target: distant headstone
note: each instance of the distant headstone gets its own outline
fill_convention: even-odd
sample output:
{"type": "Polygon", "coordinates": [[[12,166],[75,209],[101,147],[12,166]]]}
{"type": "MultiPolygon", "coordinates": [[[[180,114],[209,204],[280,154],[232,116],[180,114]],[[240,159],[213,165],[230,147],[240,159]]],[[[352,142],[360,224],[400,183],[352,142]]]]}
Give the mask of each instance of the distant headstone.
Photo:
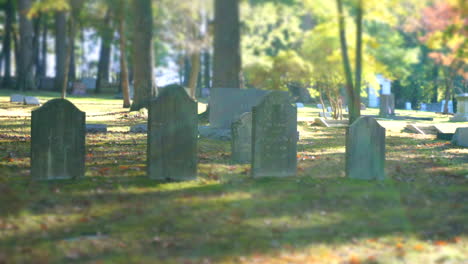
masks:
{"type": "Polygon", "coordinates": [[[209,126],[199,126],[198,129],[199,134],[201,138],[207,138],[217,140],[228,141],[232,139],[231,130],[231,129],[216,128],[209,126]]]}
{"type": "Polygon", "coordinates": [[[322,109],[323,104],[322,106],[322,104],[317,104],[317,108],[322,109]]]}
{"type": "Polygon", "coordinates": [[[319,112],[319,117],[323,117],[330,118],[332,116],[331,113],[327,112],[323,113],[325,112],[319,112]]]}
{"type": "Polygon", "coordinates": [[[40,105],[40,102],[38,98],[31,96],[25,96],[24,99],[24,104],[27,105],[40,105]]]}
{"type": "Polygon", "coordinates": [[[461,94],[457,96],[456,95],[457,103],[457,112],[455,115],[450,121],[455,122],[468,122],[468,93],[464,93],[466,94],[461,94]]]}
{"type": "Polygon", "coordinates": [[[72,94],[75,95],[86,95],[86,86],[81,82],[75,82],[73,83],[73,87],[72,94]]]}
{"type": "Polygon", "coordinates": [[[346,139],[346,173],[347,177],[357,179],[371,180],[376,179],[381,180],[385,178],[384,168],[385,166],[385,130],[373,117],[361,117],[348,127],[346,139]]]}
{"type": "Polygon", "coordinates": [[[86,133],[107,133],[107,125],[103,124],[86,124],[86,133]]]}
{"type": "Polygon", "coordinates": [[[425,103],[421,103],[420,110],[421,111],[427,111],[427,105],[425,103]]]}
{"type": "Polygon", "coordinates": [[[365,104],[363,103],[361,103],[360,110],[366,110],[367,108],[365,104]]]}
{"type": "Polygon", "coordinates": [[[197,103],[190,98],[182,86],[176,85],[170,85],[163,89],[157,98],[150,102],[148,126],[148,146],[147,161],[148,175],[151,179],[170,180],[184,180],[195,179],[197,172],[197,130],[198,124],[197,107],[197,103]]]}
{"type": "Polygon", "coordinates": [[[81,111],[70,102],[64,99],[55,99],[48,102],[38,109],[32,111],[31,130],[31,173],[33,179],[42,180],[67,179],[76,179],[84,176],[85,166],[85,113],[81,111]]]}
{"type": "Polygon", "coordinates": [[[296,175],[297,169],[297,109],[290,104],[288,95],[281,92],[273,91],[258,105],[253,108],[252,119],[252,168],[251,172],[253,177],[283,177],[296,175]]]}
{"type": "MultiPolygon", "coordinates": [[[[447,108],[448,106],[448,113],[454,113],[453,105],[453,101],[450,100],[448,103],[447,108]]],[[[446,101],[444,100],[441,101],[440,112],[444,112],[445,107],[446,103],[446,101]]]]}
{"type": "Polygon", "coordinates": [[[376,108],[379,106],[378,97],[376,90],[372,87],[370,85],[368,88],[368,93],[369,107],[376,108]]]}
{"type": "Polygon", "coordinates": [[[39,80],[38,88],[39,90],[48,91],[53,91],[55,88],[55,78],[47,77],[40,77],[39,80]]]}
{"type": "Polygon", "coordinates": [[[252,107],[256,106],[270,91],[254,89],[223,88],[216,88],[211,90],[209,120],[212,127],[231,130],[231,123],[238,119],[243,113],[252,111],[252,107]]]}
{"type": "Polygon", "coordinates": [[[148,128],[147,124],[137,124],[139,125],[135,125],[130,128],[130,132],[133,133],[147,133],[148,129],[148,128]]]}
{"type": "Polygon", "coordinates": [[[465,127],[461,128],[457,128],[455,134],[452,139],[452,144],[463,147],[468,147],[468,127],[465,127]]]}
{"type": "Polygon", "coordinates": [[[252,113],[248,112],[243,114],[239,119],[232,124],[232,138],[231,142],[232,152],[232,158],[234,162],[241,163],[247,163],[251,162],[252,152],[252,113]]]}
{"type": "Polygon", "coordinates": [[[24,103],[24,96],[19,94],[14,94],[10,96],[10,102],[15,103],[24,103]]]}
{"type": "Polygon", "coordinates": [[[84,77],[86,78],[82,78],[82,82],[85,86],[87,90],[95,90],[96,88],[96,78],[84,77]]]}
{"type": "Polygon", "coordinates": [[[405,105],[405,110],[412,110],[412,106],[411,102],[406,102],[405,105]]]}
{"type": "Polygon", "coordinates": [[[297,108],[304,108],[305,107],[303,103],[296,103],[297,108]]]}
{"type": "Polygon", "coordinates": [[[380,112],[379,116],[384,118],[391,117],[395,115],[395,97],[393,94],[389,95],[384,95],[383,93],[380,98],[380,112]]]}

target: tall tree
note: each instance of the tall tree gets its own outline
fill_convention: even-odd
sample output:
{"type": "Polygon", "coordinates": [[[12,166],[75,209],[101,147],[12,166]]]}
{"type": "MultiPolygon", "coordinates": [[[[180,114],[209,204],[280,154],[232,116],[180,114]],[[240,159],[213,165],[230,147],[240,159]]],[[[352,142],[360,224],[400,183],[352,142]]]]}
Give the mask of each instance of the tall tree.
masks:
{"type": "Polygon", "coordinates": [[[63,91],[63,85],[65,81],[66,71],[66,67],[67,45],[66,22],[66,15],[65,11],[55,11],[55,55],[55,91],[63,91]]]}
{"type": "Polygon", "coordinates": [[[98,72],[96,84],[96,93],[100,93],[102,89],[103,84],[107,83],[109,80],[109,73],[111,57],[111,48],[112,40],[114,32],[111,24],[112,20],[111,19],[111,9],[109,8],[106,13],[101,31],[101,45],[98,66],[98,72]]]}
{"type": "Polygon", "coordinates": [[[241,88],[241,61],[240,38],[239,5],[239,0],[215,0],[214,40],[213,74],[213,88],[241,88]]]}
{"type": "Polygon", "coordinates": [[[34,66],[34,53],[33,44],[34,32],[32,20],[28,17],[28,13],[31,8],[31,0],[19,0],[18,5],[20,17],[20,57],[18,71],[17,89],[22,91],[32,89],[36,89],[35,81],[34,66]]]}
{"type": "Polygon", "coordinates": [[[127,108],[131,106],[130,92],[129,87],[127,59],[127,55],[126,48],[127,46],[126,41],[125,20],[126,0],[120,0],[118,4],[118,15],[119,35],[120,39],[119,43],[120,53],[120,70],[121,84],[123,99],[123,108],[127,108]]]}
{"type": "Polygon", "coordinates": [[[155,78],[153,72],[154,55],[153,44],[153,22],[152,5],[151,0],[133,0],[132,2],[134,19],[133,42],[133,60],[134,82],[134,98],[130,111],[136,111],[149,106],[149,101],[157,95],[157,91],[155,83],[155,78]]]}
{"type": "Polygon", "coordinates": [[[11,46],[12,38],[13,22],[15,14],[13,0],[7,0],[5,7],[5,13],[6,17],[5,22],[5,33],[3,45],[4,70],[4,75],[3,82],[2,86],[9,88],[11,84],[11,46]]]}

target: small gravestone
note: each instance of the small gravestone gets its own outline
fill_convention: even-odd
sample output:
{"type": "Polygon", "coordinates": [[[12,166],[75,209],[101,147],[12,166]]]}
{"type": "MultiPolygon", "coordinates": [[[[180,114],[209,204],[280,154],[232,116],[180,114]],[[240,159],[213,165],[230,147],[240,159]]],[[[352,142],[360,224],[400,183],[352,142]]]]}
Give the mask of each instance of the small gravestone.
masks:
{"type": "Polygon", "coordinates": [[[296,103],[297,108],[304,108],[305,107],[303,103],[296,103]]]}
{"type": "Polygon", "coordinates": [[[84,77],[86,78],[82,78],[82,82],[85,86],[87,90],[95,90],[96,88],[96,80],[97,82],[96,78],[84,77]]]}
{"type": "Polygon", "coordinates": [[[148,129],[148,128],[147,124],[137,124],[139,125],[135,125],[130,128],[130,132],[133,133],[147,133],[148,129]]]}
{"type": "Polygon", "coordinates": [[[382,181],[385,177],[384,169],[385,165],[385,130],[373,117],[361,117],[348,127],[346,139],[346,173],[347,177],[357,179],[372,180],[377,179],[382,181]]]}
{"type": "Polygon", "coordinates": [[[259,105],[253,108],[252,119],[252,177],[284,177],[296,175],[297,169],[297,108],[292,106],[289,101],[289,97],[287,93],[275,91],[269,94],[259,105]]]}
{"type": "Polygon", "coordinates": [[[87,89],[84,83],[80,82],[75,82],[73,83],[73,87],[72,94],[75,95],[86,95],[86,89],[87,89]]]}
{"type": "Polygon", "coordinates": [[[81,111],[70,102],[64,99],[55,99],[48,102],[38,109],[32,112],[31,129],[31,173],[33,179],[42,180],[67,179],[76,179],[84,176],[85,166],[85,113],[81,111]]]}
{"type": "Polygon", "coordinates": [[[26,96],[25,98],[24,96],[24,104],[27,105],[40,105],[40,102],[38,98],[30,96],[26,96]]]}
{"type": "Polygon", "coordinates": [[[390,117],[395,116],[395,97],[393,94],[385,95],[387,94],[382,94],[380,100],[380,112],[379,116],[382,117],[386,118],[390,117]]]}
{"type": "Polygon", "coordinates": [[[457,111],[454,117],[450,119],[450,121],[455,122],[468,122],[468,93],[464,93],[456,96],[457,102],[457,111]]]}
{"type": "Polygon", "coordinates": [[[197,141],[198,129],[197,103],[190,98],[182,86],[176,85],[170,85],[163,89],[158,97],[150,102],[148,126],[148,147],[147,160],[148,174],[151,179],[170,180],[184,180],[195,179],[197,172],[197,141]]]}
{"type": "Polygon", "coordinates": [[[24,96],[22,96],[24,95],[14,94],[10,96],[10,102],[15,103],[23,103],[24,101],[24,96]]]}
{"type": "Polygon", "coordinates": [[[453,135],[452,144],[454,145],[464,147],[468,147],[468,127],[465,127],[461,128],[457,128],[457,129],[454,136],[453,135]]]}
{"type": "Polygon", "coordinates": [[[107,133],[107,125],[103,124],[86,124],[86,133],[107,133]]]}
{"type": "Polygon", "coordinates": [[[239,163],[248,163],[251,161],[252,147],[252,114],[251,112],[245,113],[236,121],[232,125],[232,138],[231,142],[232,152],[232,158],[234,162],[239,163]]]}

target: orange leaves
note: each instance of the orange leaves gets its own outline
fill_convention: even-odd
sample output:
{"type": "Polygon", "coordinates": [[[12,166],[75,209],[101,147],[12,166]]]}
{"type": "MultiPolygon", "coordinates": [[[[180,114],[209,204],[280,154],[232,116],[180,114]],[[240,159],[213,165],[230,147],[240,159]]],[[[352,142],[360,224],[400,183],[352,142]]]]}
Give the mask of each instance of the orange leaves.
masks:
{"type": "Polygon", "coordinates": [[[349,264],[360,264],[361,262],[361,260],[356,256],[351,256],[350,261],[349,259],[349,264]]]}
{"type": "Polygon", "coordinates": [[[413,249],[417,251],[423,251],[424,250],[424,246],[420,244],[415,245],[413,248],[413,249]]]}
{"type": "Polygon", "coordinates": [[[304,155],[298,154],[297,157],[298,160],[314,160],[318,159],[318,157],[311,155],[304,155]]]}
{"type": "Polygon", "coordinates": [[[448,245],[448,242],[446,241],[440,240],[438,240],[433,243],[437,246],[444,246],[448,245]]]}
{"type": "Polygon", "coordinates": [[[98,171],[98,173],[102,176],[106,175],[110,170],[110,168],[106,167],[102,168],[101,167],[98,171]]]}

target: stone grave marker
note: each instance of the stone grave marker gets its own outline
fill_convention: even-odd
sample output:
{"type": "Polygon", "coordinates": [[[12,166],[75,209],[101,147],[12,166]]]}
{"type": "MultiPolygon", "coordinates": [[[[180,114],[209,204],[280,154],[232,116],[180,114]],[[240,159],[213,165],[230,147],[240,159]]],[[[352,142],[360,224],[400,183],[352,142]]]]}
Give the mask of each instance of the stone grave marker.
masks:
{"type": "Polygon", "coordinates": [[[31,96],[25,96],[24,99],[24,104],[27,105],[40,105],[40,102],[38,98],[31,96]]]}
{"type": "Polygon", "coordinates": [[[107,125],[105,124],[86,124],[86,133],[107,133],[107,125]]]}
{"type": "Polygon", "coordinates": [[[151,100],[149,107],[147,157],[148,176],[152,179],[167,180],[186,180],[195,179],[197,172],[197,146],[198,126],[197,103],[191,99],[182,86],[176,85],[171,85],[164,88],[156,99],[151,100]]]}
{"type": "Polygon", "coordinates": [[[385,168],[385,130],[373,117],[361,117],[349,126],[346,137],[346,175],[350,178],[368,180],[383,180],[385,177],[384,166],[385,168]]]}
{"type": "Polygon", "coordinates": [[[24,96],[19,94],[14,94],[10,96],[10,102],[15,103],[24,103],[24,96]]]}
{"type": "Polygon", "coordinates": [[[287,93],[274,91],[267,95],[261,103],[253,108],[252,117],[252,168],[251,172],[253,177],[284,177],[296,175],[297,169],[297,108],[291,105],[289,101],[289,97],[287,93]]]}
{"type": "Polygon", "coordinates": [[[42,180],[69,179],[77,179],[84,177],[85,165],[85,113],[81,111],[70,102],[64,99],[53,99],[32,112],[31,129],[31,173],[33,179],[42,180]]]}
{"type": "Polygon", "coordinates": [[[389,95],[382,94],[380,100],[380,112],[379,116],[385,118],[395,116],[395,97],[393,94],[389,95]]]}
{"type": "Polygon", "coordinates": [[[232,124],[232,138],[231,142],[232,152],[232,158],[234,162],[239,163],[250,163],[252,155],[252,113],[248,112],[243,114],[239,119],[232,124]]]}
{"type": "Polygon", "coordinates": [[[256,106],[270,91],[254,89],[219,88],[211,90],[210,105],[210,111],[209,116],[210,126],[212,127],[230,130],[232,123],[240,117],[243,113],[252,111],[252,107],[256,106]]]}
{"type": "Polygon", "coordinates": [[[450,121],[455,122],[468,122],[468,93],[464,93],[456,96],[457,102],[457,110],[456,114],[452,119],[451,117],[450,121]]]}
{"type": "Polygon", "coordinates": [[[468,127],[465,127],[461,128],[457,128],[455,134],[452,139],[452,144],[463,147],[468,147],[468,127]]]}
{"type": "Polygon", "coordinates": [[[86,95],[86,89],[87,89],[85,84],[81,82],[74,82],[73,85],[72,90],[72,94],[75,95],[86,95]]]}
{"type": "Polygon", "coordinates": [[[139,124],[132,126],[130,129],[130,133],[147,133],[148,129],[148,128],[147,124],[139,124]]]}

